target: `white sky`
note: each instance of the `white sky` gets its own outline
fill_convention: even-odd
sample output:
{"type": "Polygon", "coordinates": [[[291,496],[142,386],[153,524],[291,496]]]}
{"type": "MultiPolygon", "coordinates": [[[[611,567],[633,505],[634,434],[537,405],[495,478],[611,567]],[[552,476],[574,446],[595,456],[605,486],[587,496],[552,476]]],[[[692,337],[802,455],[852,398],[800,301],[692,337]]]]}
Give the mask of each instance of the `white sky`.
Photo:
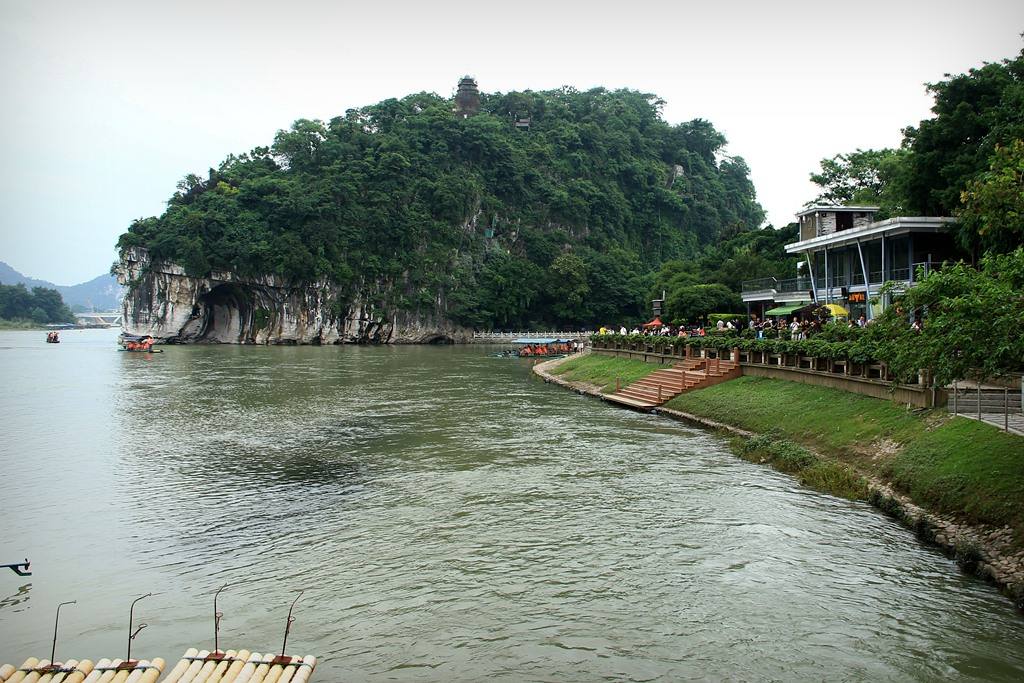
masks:
{"type": "Polygon", "coordinates": [[[745,157],[770,222],[783,226],[816,191],[807,179],[821,158],[849,150],[899,145],[902,128],[929,116],[930,101],[922,84],[1019,53],[1024,29],[1024,2],[1008,0],[855,1],[562,1],[548,0],[373,2],[166,0],[95,1],[0,0],[0,131],[4,156],[0,166],[0,259],[28,275],[70,285],[105,272],[115,257],[114,243],[133,218],[160,213],[176,182],[188,172],[203,173],[230,153],[270,144],[275,132],[300,117],[326,119],[355,107],[424,90],[450,96],[460,75],[472,73],[487,92],[559,87],[628,87],[657,94],[667,102],[664,115],[671,124],[702,116],[729,138],[728,153],[745,157]]]}

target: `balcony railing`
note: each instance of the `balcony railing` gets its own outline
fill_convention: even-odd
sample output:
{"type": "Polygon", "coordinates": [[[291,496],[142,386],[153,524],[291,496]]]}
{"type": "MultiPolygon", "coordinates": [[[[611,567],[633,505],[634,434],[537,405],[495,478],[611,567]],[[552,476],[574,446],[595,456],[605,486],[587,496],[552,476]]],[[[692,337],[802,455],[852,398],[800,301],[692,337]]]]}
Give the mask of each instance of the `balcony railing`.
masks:
{"type": "Polygon", "coordinates": [[[744,281],[742,284],[742,292],[751,292],[773,290],[777,290],[779,281],[773,277],[744,281]]]}
{"type": "MultiPolygon", "coordinates": [[[[742,282],[742,293],[750,293],[771,290],[778,292],[798,292],[812,289],[810,276],[789,279],[763,278],[742,282]]],[[[925,274],[941,268],[942,264],[937,262],[920,262],[913,264],[913,267],[895,268],[890,269],[887,280],[906,281],[914,281],[919,271],[923,270],[925,274]]],[[[855,286],[864,286],[863,272],[858,269],[848,274],[838,275],[830,275],[828,281],[831,288],[855,286]]],[[[869,285],[881,284],[884,280],[882,271],[870,271],[869,276],[869,285]]],[[[813,279],[817,290],[825,289],[825,279],[822,275],[813,279]]]]}

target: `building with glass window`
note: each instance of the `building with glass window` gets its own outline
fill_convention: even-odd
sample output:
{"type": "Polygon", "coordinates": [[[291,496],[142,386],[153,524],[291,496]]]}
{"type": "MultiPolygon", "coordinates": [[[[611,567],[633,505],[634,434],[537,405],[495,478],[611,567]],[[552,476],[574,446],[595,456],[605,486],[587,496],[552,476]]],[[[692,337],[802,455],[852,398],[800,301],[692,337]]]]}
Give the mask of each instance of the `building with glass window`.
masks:
{"type": "Polygon", "coordinates": [[[880,313],[888,303],[881,290],[884,283],[894,281],[904,287],[912,286],[920,271],[927,272],[944,261],[958,258],[958,251],[950,231],[954,219],[946,217],[897,217],[881,221],[872,220],[879,207],[865,206],[811,206],[797,215],[800,226],[800,241],[785,246],[787,253],[803,257],[796,278],[770,278],[748,281],[743,284],[742,298],[748,305],[749,312],[760,315],[785,315],[805,305],[835,303],[847,309],[854,319],[863,314],[868,320],[880,313]]]}

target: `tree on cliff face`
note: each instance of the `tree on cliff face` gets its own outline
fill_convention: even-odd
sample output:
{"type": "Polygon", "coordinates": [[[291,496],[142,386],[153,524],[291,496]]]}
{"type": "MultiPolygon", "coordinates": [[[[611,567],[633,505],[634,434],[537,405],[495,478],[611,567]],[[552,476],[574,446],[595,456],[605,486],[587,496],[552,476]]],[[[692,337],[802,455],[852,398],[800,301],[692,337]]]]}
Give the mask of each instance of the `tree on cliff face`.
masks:
{"type": "Polygon", "coordinates": [[[135,221],[119,242],[121,247],[146,246],[154,258],[179,262],[193,275],[226,269],[247,275],[274,273],[295,281],[328,280],[353,290],[365,283],[380,283],[395,308],[429,308],[441,300],[454,320],[473,326],[577,325],[641,315],[650,273],[667,259],[695,257],[721,239],[757,228],[764,218],[742,158],[722,155],[725,138],[702,119],[672,127],[660,117],[661,100],[637,91],[563,90],[481,95],[481,113],[467,119],[454,119],[449,101],[425,92],[350,111],[327,122],[302,120],[276,135],[273,146],[230,157],[204,177],[187,176],[160,217],[135,221]],[[528,131],[513,125],[523,116],[531,119],[528,131]]]}

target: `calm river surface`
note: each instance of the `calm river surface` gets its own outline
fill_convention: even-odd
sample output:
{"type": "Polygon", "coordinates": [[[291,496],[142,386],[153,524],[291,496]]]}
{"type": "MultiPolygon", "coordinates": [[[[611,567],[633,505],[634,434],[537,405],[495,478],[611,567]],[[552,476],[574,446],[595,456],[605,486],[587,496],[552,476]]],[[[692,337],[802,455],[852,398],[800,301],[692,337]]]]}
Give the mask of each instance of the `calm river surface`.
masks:
{"type": "Polygon", "coordinates": [[[850,680],[1020,680],[1024,675],[1024,621],[995,590],[956,571],[952,563],[870,508],[802,489],[790,478],[732,457],[719,437],[660,418],[618,409],[537,381],[525,361],[490,358],[485,347],[172,347],[154,356],[115,352],[116,331],[63,332],[61,345],[45,345],[43,332],[0,332],[0,473],[5,491],[0,512],[0,562],[32,560],[33,577],[0,572],[0,663],[49,654],[55,605],[66,599],[57,658],[124,656],[129,603],[141,593],[159,593],[139,603],[135,619],[148,624],[133,645],[133,655],[175,660],[190,646],[212,649],[212,593],[224,583],[221,644],[266,652],[280,647],[289,602],[303,588],[287,650],[321,657],[314,681],[336,681],[850,680]]]}

